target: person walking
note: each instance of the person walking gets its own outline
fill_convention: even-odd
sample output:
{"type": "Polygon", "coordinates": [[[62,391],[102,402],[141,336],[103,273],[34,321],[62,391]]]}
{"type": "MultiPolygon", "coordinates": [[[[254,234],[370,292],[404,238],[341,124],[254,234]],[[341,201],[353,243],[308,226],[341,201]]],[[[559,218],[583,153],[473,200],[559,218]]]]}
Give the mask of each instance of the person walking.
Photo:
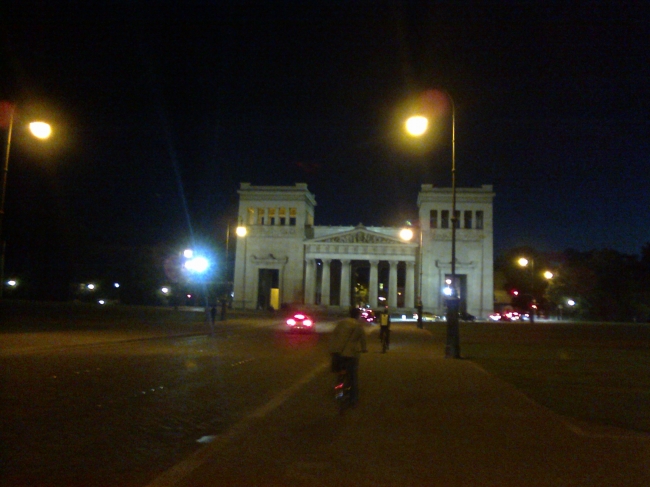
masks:
{"type": "Polygon", "coordinates": [[[379,335],[380,341],[385,339],[386,343],[385,349],[388,350],[390,345],[390,325],[391,323],[388,306],[385,306],[384,310],[380,313],[380,331],[379,335]]]}
{"type": "Polygon", "coordinates": [[[350,401],[352,406],[356,405],[359,397],[358,384],[358,370],[360,353],[367,353],[366,335],[361,318],[361,310],[353,307],[350,311],[350,317],[342,320],[337,323],[331,338],[329,350],[332,355],[332,360],[338,362],[338,368],[346,370],[349,375],[350,381],[350,401]]]}

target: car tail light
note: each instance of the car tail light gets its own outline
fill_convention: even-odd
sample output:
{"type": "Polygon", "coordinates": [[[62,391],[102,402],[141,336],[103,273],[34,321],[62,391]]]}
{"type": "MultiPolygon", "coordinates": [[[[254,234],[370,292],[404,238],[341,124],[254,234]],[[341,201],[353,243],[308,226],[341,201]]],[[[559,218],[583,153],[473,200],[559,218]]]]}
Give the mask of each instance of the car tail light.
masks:
{"type": "Polygon", "coordinates": [[[303,325],[306,326],[310,327],[313,324],[311,320],[307,319],[306,318],[303,322],[303,325]]]}
{"type": "Polygon", "coordinates": [[[302,314],[297,314],[293,317],[299,320],[301,320],[305,319],[305,316],[302,314]]]}
{"type": "Polygon", "coordinates": [[[290,326],[294,326],[296,324],[296,320],[292,318],[291,318],[287,320],[287,324],[290,326]]]}

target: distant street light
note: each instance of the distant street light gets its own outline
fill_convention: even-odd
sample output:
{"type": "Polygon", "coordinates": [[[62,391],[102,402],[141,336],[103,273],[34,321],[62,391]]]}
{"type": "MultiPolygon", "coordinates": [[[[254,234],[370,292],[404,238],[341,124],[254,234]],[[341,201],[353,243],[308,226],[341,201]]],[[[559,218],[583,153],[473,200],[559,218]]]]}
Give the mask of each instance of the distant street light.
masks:
{"type": "MultiPolygon", "coordinates": [[[[4,272],[6,245],[3,234],[3,224],[5,209],[6,189],[12,136],[14,124],[15,104],[5,101],[0,101],[0,128],[7,130],[4,164],[3,168],[0,201],[0,237],[1,241],[0,260],[0,283],[4,281],[4,272]]],[[[32,134],[39,139],[46,139],[51,135],[52,131],[50,125],[44,122],[33,122],[29,124],[32,134]]],[[[2,298],[4,286],[0,286],[0,298],[2,298]]]]}
{"type": "Polygon", "coordinates": [[[408,228],[405,228],[400,231],[399,235],[401,239],[405,241],[409,241],[413,239],[414,234],[412,229],[408,228]]]}
{"type": "MultiPolygon", "coordinates": [[[[451,244],[451,294],[447,300],[447,336],[445,352],[446,358],[460,358],[459,315],[459,298],[456,279],[456,230],[457,226],[456,201],[456,161],[455,138],[455,104],[453,99],[447,91],[443,91],[451,104],[452,152],[452,163],[451,167],[452,185],[452,210],[451,221],[452,225],[451,244]]],[[[415,137],[421,136],[427,131],[429,123],[428,118],[420,114],[411,117],[406,121],[405,126],[407,133],[415,137]]]]}

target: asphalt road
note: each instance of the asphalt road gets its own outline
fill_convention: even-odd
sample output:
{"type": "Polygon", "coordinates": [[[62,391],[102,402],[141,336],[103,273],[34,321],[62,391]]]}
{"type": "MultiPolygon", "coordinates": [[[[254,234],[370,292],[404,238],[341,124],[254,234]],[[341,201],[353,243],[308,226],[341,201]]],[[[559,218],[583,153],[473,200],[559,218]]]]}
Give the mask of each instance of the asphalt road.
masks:
{"type": "MultiPolygon", "coordinates": [[[[278,319],[232,320],[218,326],[216,336],[207,336],[202,329],[166,327],[162,333],[151,330],[130,330],[124,326],[111,330],[42,330],[3,334],[0,361],[1,378],[0,429],[2,433],[0,486],[143,486],[199,447],[211,437],[223,433],[250,411],[268,402],[297,381],[305,372],[323,364],[327,360],[326,343],[323,333],[304,335],[287,334],[278,319]],[[157,333],[168,337],[153,338],[157,333]]],[[[324,333],[329,327],[321,322],[320,329],[324,333]]]]}

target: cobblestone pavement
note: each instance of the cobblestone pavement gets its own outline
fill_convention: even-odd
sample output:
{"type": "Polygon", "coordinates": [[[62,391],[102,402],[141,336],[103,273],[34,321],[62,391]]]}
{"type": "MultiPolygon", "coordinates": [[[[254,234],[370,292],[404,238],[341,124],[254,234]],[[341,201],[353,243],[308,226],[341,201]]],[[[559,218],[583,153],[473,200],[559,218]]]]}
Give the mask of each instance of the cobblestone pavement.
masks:
{"type": "Polygon", "coordinates": [[[252,407],[264,403],[297,378],[301,370],[311,367],[315,358],[322,361],[326,354],[320,334],[290,336],[273,320],[248,319],[223,324],[214,336],[207,336],[199,329],[165,330],[172,338],[153,338],[157,332],[120,330],[49,332],[7,335],[0,352],[1,380],[0,428],[3,440],[0,480],[2,486],[66,485],[103,486],[142,485],[201,446],[197,441],[224,431],[252,407]]]}

